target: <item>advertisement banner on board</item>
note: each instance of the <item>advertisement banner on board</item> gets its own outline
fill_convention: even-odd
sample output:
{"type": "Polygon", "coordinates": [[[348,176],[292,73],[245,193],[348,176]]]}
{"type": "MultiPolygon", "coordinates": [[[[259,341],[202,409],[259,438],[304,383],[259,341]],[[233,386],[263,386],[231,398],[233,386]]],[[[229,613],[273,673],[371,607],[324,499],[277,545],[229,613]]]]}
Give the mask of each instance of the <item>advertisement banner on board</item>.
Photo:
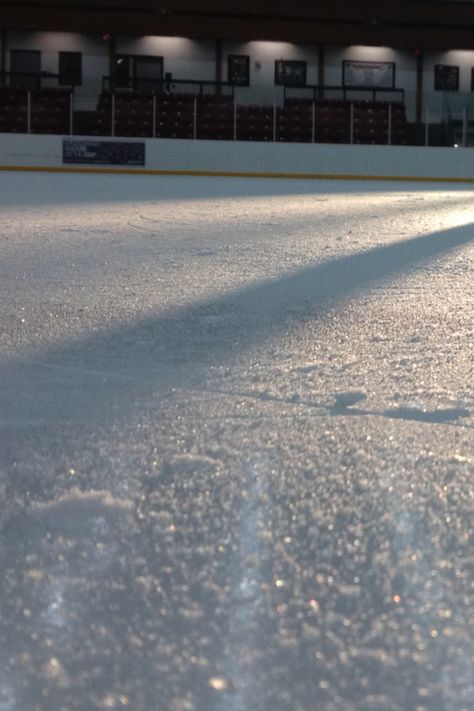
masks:
{"type": "Polygon", "coordinates": [[[63,139],[63,164],[115,165],[132,166],[145,166],[145,142],[108,141],[102,140],[76,139],[63,139]]]}

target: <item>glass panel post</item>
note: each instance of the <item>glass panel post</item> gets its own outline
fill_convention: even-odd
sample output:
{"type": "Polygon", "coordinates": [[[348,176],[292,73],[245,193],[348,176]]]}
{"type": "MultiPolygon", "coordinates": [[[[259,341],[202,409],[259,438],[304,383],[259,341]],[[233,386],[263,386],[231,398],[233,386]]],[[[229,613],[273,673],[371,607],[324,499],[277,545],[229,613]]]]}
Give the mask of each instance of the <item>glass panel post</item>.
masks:
{"type": "Polygon", "coordinates": [[[112,93],[111,98],[111,136],[114,137],[115,135],[115,95],[116,94],[112,93]]]}
{"type": "Polygon", "coordinates": [[[74,92],[70,91],[69,98],[69,135],[73,135],[73,122],[74,110],[73,97],[73,93],[74,92]]]}
{"type": "Polygon", "coordinates": [[[388,140],[387,138],[388,145],[391,145],[392,141],[392,105],[393,104],[389,103],[388,108],[388,140]]]}
{"type": "Polygon", "coordinates": [[[30,134],[31,132],[31,110],[32,106],[31,97],[31,92],[29,89],[27,92],[27,133],[30,134]]]}

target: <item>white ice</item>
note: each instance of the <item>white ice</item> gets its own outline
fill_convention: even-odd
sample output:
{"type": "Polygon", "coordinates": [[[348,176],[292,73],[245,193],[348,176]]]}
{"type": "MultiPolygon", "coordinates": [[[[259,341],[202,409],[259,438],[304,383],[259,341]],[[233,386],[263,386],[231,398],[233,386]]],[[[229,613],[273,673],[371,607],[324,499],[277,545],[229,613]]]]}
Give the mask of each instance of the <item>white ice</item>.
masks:
{"type": "Polygon", "coordinates": [[[469,710],[474,691],[472,627],[473,451],[474,258],[473,191],[469,186],[436,184],[0,173],[0,287],[0,495],[0,562],[5,573],[0,596],[0,710],[130,708],[136,711],[273,711],[431,709],[469,710]]]}

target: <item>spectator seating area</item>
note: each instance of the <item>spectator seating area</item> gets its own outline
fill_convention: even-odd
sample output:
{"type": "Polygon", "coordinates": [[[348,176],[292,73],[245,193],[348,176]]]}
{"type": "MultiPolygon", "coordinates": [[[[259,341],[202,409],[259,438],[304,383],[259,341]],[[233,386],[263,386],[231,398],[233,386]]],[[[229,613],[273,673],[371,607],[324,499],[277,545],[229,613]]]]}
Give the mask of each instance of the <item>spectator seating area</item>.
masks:
{"type": "Polygon", "coordinates": [[[60,89],[40,89],[28,91],[11,87],[0,87],[0,132],[21,133],[62,134],[68,133],[69,129],[70,99],[70,91],[60,89]]]}
{"type": "Polygon", "coordinates": [[[319,100],[315,102],[305,100],[291,99],[286,102],[284,109],[280,110],[278,116],[277,134],[280,136],[279,140],[294,140],[311,141],[314,129],[314,141],[322,143],[405,144],[407,139],[407,125],[405,107],[402,102],[331,100],[319,100]]]}
{"type": "MultiPolygon", "coordinates": [[[[407,124],[404,104],[400,102],[288,99],[283,106],[235,104],[232,96],[125,92],[104,92],[99,97],[97,106],[88,123],[87,133],[94,136],[143,137],[256,141],[380,144],[405,144],[407,139],[407,124]]],[[[70,94],[68,90],[56,89],[26,90],[0,86],[0,132],[62,134],[69,134],[70,94]]]]}
{"type": "Polygon", "coordinates": [[[27,130],[27,115],[28,107],[27,92],[0,86],[0,132],[19,133],[25,133],[27,130]]]}
{"type": "Polygon", "coordinates": [[[99,99],[97,111],[92,123],[91,131],[93,135],[111,135],[112,114],[114,114],[114,136],[176,138],[193,138],[195,134],[197,138],[210,139],[233,139],[234,107],[232,97],[222,97],[211,95],[199,97],[189,94],[156,94],[122,93],[115,94],[103,93],[99,99]]]}
{"type": "Polygon", "coordinates": [[[67,134],[69,130],[71,96],[69,90],[53,89],[43,89],[31,92],[31,130],[35,133],[58,134],[67,134]]]}
{"type": "Polygon", "coordinates": [[[406,114],[404,104],[399,102],[325,100],[287,100],[284,106],[234,105],[232,97],[210,95],[196,96],[189,94],[156,94],[116,93],[113,99],[111,93],[103,93],[100,98],[91,129],[92,135],[112,135],[112,114],[114,114],[114,136],[178,138],[191,138],[219,140],[306,142],[379,144],[404,144],[407,138],[406,114]]]}

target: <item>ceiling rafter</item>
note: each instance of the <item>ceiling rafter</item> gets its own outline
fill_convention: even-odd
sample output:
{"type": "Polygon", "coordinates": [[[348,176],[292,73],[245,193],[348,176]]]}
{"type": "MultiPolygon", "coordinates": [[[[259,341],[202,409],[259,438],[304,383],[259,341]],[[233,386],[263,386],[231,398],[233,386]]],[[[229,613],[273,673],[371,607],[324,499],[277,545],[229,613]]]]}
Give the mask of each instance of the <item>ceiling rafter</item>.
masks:
{"type": "Polygon", "coordinates": [[[0,28],[11,29],[93,32],[107,31],[119,34],[139,34],[178,35],[199,38],[269,39],[286,41],[343,44],[388,44],[400,48],[457,48],[474,49],[474,2],[466,0],[459,2],[452,0],[376,0],[361,0],[351,3],[346,0],[273,0],[235,0],[230,6],[219,0],[81,0],[0,0],[0,28]]]}

